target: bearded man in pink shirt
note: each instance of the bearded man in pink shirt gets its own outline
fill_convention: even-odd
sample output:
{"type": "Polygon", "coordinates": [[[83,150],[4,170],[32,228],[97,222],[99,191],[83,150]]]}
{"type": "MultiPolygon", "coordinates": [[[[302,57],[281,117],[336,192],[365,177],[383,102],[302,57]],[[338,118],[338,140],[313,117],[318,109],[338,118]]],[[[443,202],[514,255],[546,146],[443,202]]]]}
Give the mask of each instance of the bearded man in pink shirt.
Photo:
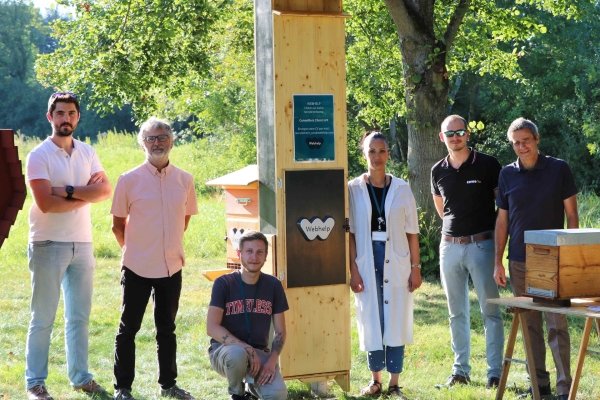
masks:
{"type": "Polygon", "coordinates": [[[140,328],[147,304],[151,295],[153,300],[159,370],[158,382],[161,387],[161,396],[178,399],[195,399],[191,394],[176,385],[177,372],[175,322],[182,285],[182,268],[185,263],[183,247],[183,237],[191,216],[198,213],[194,181],[191,174],[176,167],[169,162],[169,155],[174,143],[174,136],[170,125],[165,121],[153,117],[142,124],[137,141],[146,154],[146,161],[139,166],[121,175],[115,189],[111,212],[113,216],[113,233],[122,250],[121,275],[122,297],[122,312],[115,342],[114,372],[116,380],[114,400],[134,399],[131,392],[135,374],[135,337],[140,328]]]}

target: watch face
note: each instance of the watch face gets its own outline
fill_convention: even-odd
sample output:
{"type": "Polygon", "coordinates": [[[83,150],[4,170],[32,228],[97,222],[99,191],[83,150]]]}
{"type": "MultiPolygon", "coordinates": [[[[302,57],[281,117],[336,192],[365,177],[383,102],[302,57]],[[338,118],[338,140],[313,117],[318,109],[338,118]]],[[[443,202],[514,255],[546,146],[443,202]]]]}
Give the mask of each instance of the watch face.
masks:
{"type": "Polygon", "coordinates": [[[74,187],[72,186],[66,186],[66,192],[72,194],[74,191],[74,187]]]}

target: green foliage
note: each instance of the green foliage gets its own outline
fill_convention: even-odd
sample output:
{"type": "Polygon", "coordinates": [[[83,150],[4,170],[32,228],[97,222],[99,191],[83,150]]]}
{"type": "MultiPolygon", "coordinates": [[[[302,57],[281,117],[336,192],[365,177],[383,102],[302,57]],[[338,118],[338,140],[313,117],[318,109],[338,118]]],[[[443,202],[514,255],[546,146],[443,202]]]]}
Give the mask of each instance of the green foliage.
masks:
{"type": "Polygon", "coordinates": [[[59,48],[51,54],[41,56],[37,63],[38,79],[45,84],[82,93],[90,106],[105,113],[131,103],[137,116],[145,118],[156,108],[156,94],[161,93],[176,98],[187,84],[186,78],[190,71],[200,74],[208,69],[207,36],[214,18],[213,4],[205,0],[162,0],[154,1],[138,0],[118,1],[102,0],[88,3],[66,0],[60,3],[76,7],[76,19],[68,21],[57,20],[52,24],[53,36],[59,41],[59,48]]]}
{"type": "MultiPolygon", "coordinates": [[[[22,0],[0,1],[0,108],[8,111],[0,114],[0,127],[13,129],[29,136],[46,137],[51,131],[46,119],[47,101],[53,90],[44,88],[35,80],[34,63],[38,53],[50,53],[56,45],[49,36],[48,22],[61,18],[55,12],[43,19],[36,8],[22,0]]],[[[88,111],[85,103],[82,103],[82,117],[76,135],[90,136],[117,126],[121,129],[134,129],[131,114],[127,109],[108,118],[102,118],[88,111]]]]}
{"type": "Polygon", "coordinates": [[[419,215],[419,237],[420,259],[422,266],[422,276],[429,278],[439,278],[440,274],[439,269],[439,247],[441,236],[441,228],[438,221],[436,221],[437,215],[428,215],[424,212],[420,210],[419,215]]]}

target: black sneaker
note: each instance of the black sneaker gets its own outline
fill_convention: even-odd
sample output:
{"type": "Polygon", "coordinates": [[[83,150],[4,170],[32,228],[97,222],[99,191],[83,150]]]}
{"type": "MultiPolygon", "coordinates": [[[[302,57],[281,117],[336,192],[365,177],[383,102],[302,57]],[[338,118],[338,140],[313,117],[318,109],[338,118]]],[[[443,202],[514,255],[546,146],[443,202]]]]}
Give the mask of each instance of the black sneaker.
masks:
{"type": "MultiPolygon", "coordinates": [[[[551,396],[551,388],[549,384],[547,385],[538,385],[540,396],[551,396]]],[[[528,390],[517,397],[519,399],[525,399],[531,397],[532,397],[532,387],[530,386],[528,390]]]]}
{"type": "Polygon", "coordinates": [[[497,377],[490,377],[488,380],[486,387],[486,389],[496,389],[499,385],[499,381],[501,380],[497,377]]]}

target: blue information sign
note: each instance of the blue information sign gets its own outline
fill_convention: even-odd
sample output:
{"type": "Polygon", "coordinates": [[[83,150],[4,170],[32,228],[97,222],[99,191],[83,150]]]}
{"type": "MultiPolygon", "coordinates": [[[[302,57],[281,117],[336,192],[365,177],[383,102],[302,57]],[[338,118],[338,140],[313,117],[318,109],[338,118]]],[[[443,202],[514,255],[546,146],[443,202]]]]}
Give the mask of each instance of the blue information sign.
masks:
{"type": "Polygon", "coordinates": [[[311,94],[307,95],[293,95],[293,124],[294,146],[294,159],[296,162],[317,161],[333,161],[335,158],[334,111],[334,99],[332,94],[320,95],[311,94]]]}

